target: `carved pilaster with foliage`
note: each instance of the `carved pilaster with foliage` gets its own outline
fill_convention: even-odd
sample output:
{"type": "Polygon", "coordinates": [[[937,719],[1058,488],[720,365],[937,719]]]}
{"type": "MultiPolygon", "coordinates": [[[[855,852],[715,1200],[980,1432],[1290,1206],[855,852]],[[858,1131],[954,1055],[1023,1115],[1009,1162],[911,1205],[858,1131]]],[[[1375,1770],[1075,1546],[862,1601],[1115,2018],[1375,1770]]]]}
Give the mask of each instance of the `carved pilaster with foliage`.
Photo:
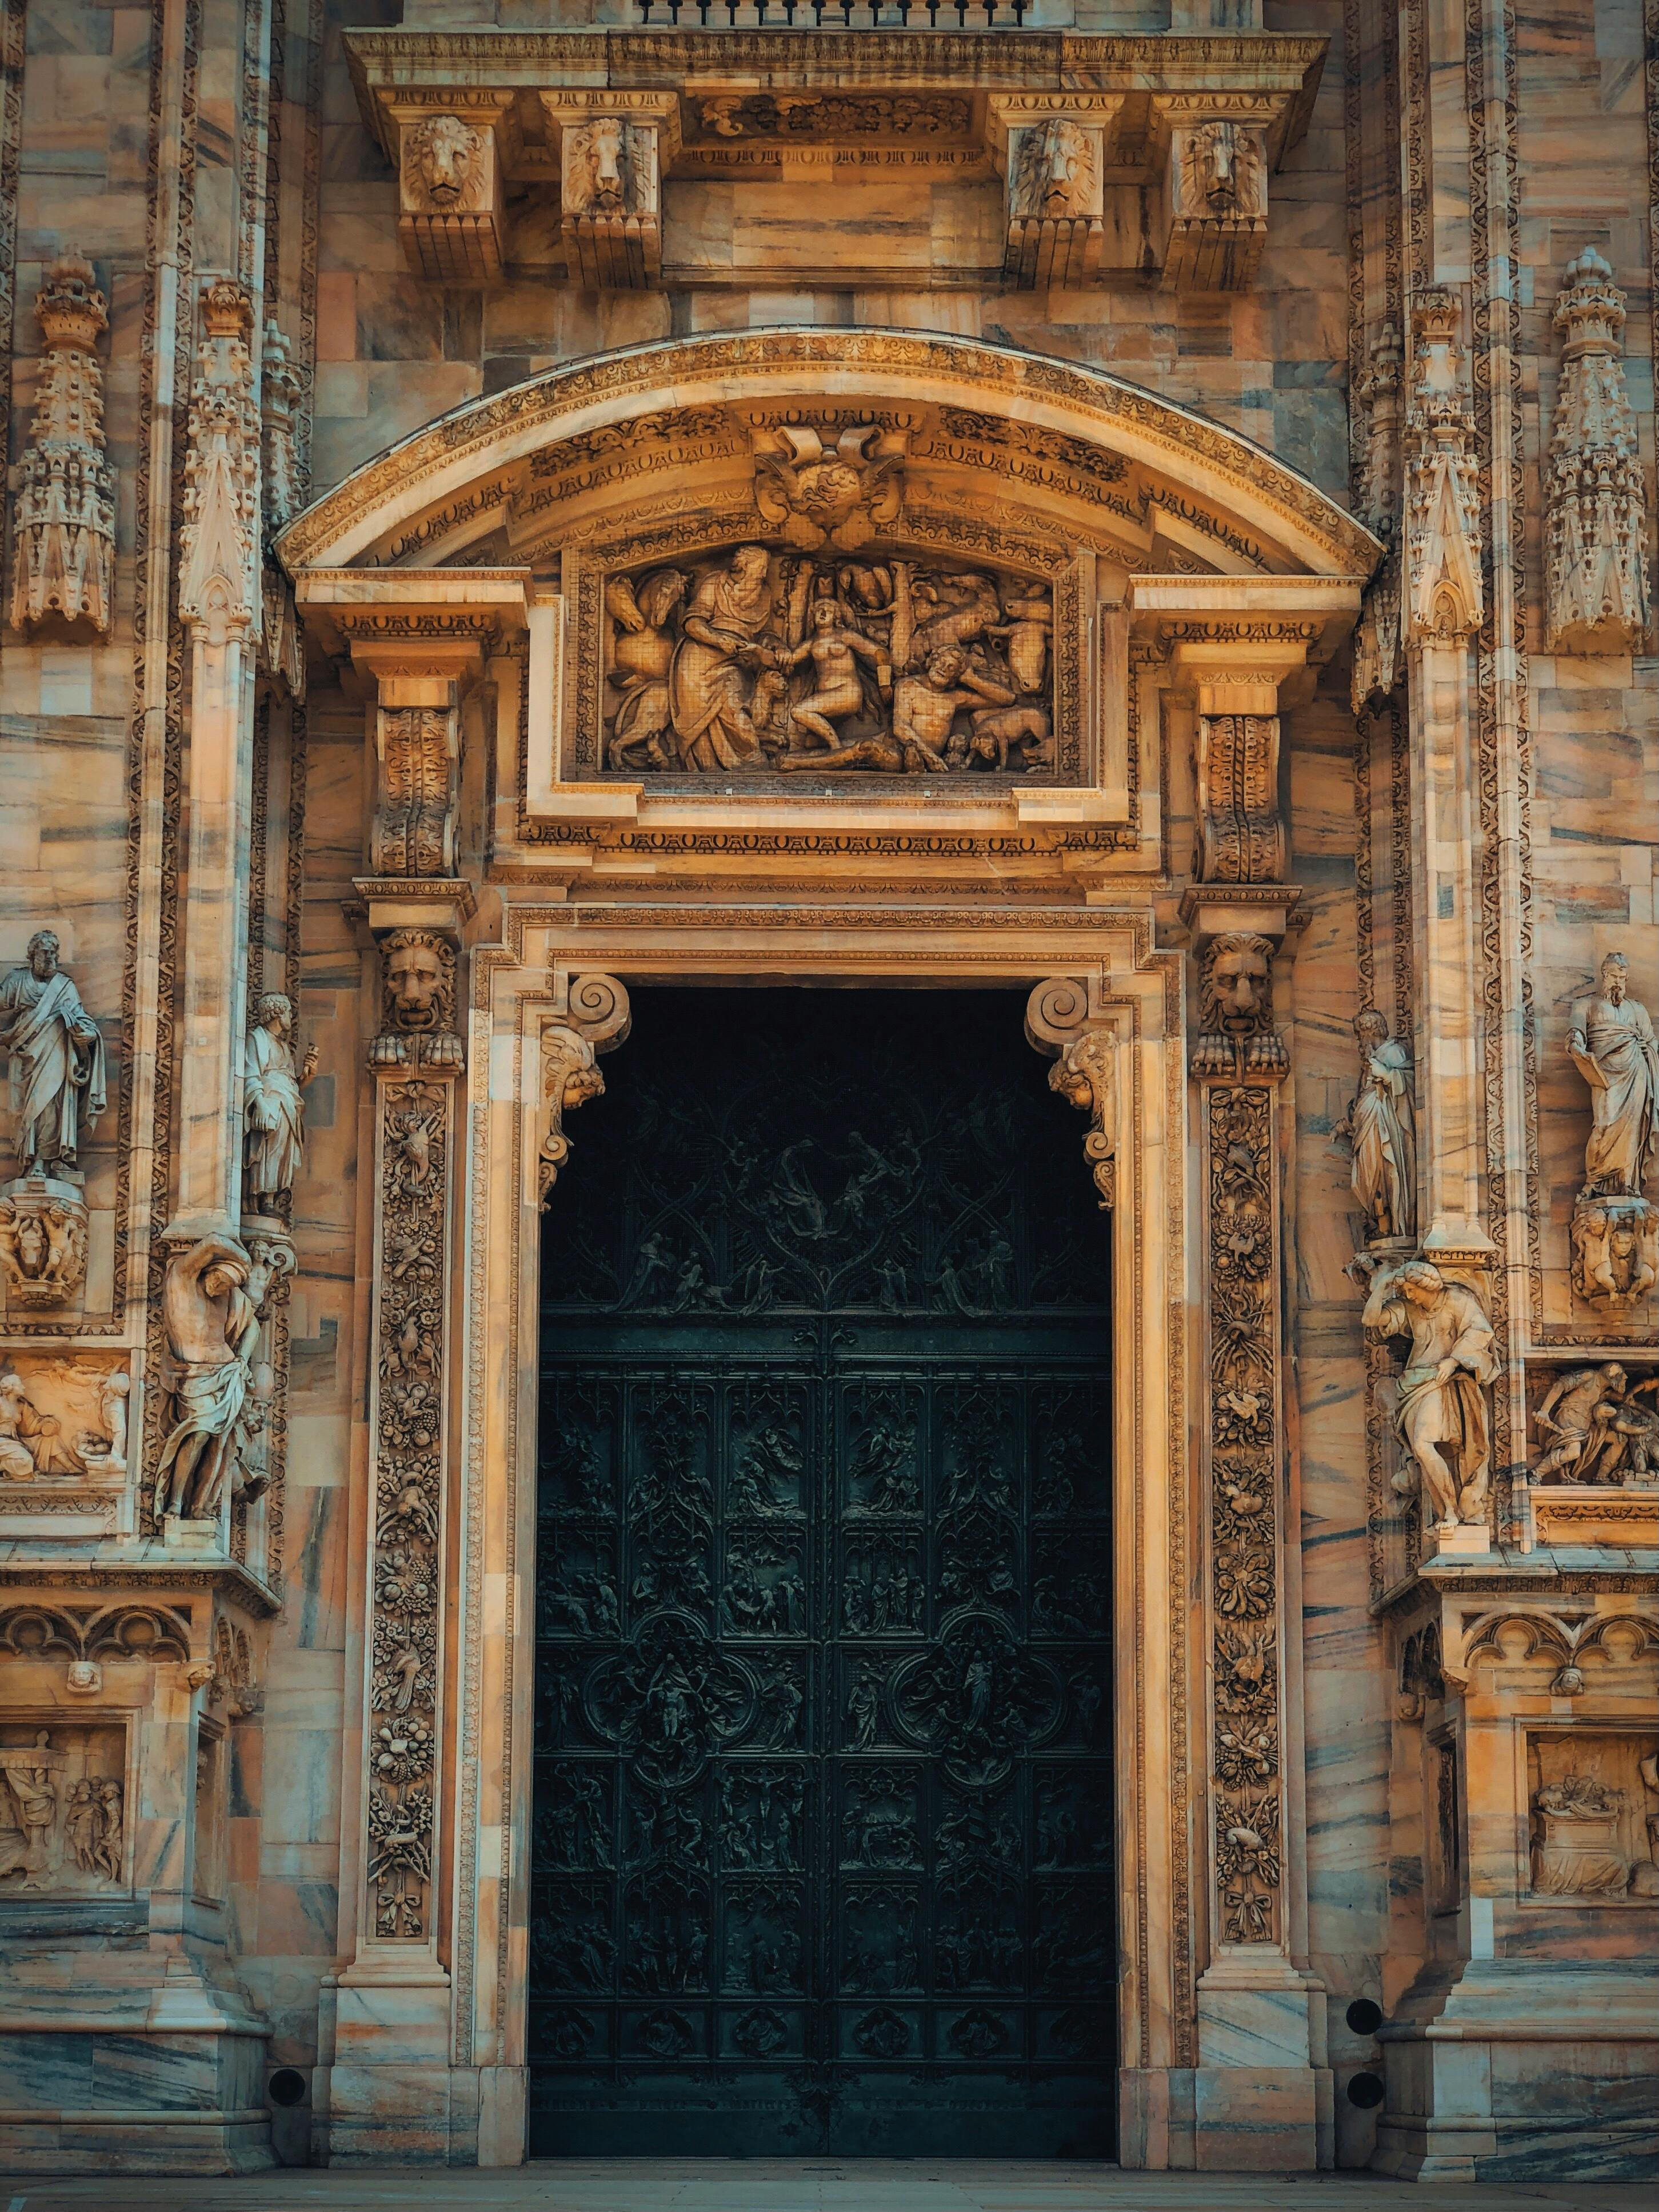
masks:
{"type": "Polygon", "coordinates": [[[374,1269],[365,1716],[364,1913],[359,1929],[359,1957],[382,1943],[430,1948],[435,1941],[433,1885],[438,1814],[434,1756],[440,1720],[440,1630],[444,1562],[448,1249],[454,1139],[453,1080],[461,1065],[460,1041],[454,1034],[454,950],[436,932],[395,931],[382,945],[386,1029],[370,1050],[376,1082],[374,1269]]]}
{"type": "Polygon", "coordinates": [[[112,621],[114,555],[113,476],[106,453],[103,411],[103,374],[97,346],[109,320],[91,264],[72,254],[52,264],[34,306],[46,342],[30,441],[17,465],[15,489],[12,621],[25,632],[53,617],[106,636],[112,621]]]}
{"type": "Polygon", "coordinates": [[[1544,480],[1547,510],[1547,621],[1548,643],[1554,651],[1622,652],[1639,647],[1649,622],[1646,550],[1648,532],[1644,473],[1620,350],[1626,305],[1608,264],[1589,246],[1569,265],[1553,320],[1563,340],[1562,366],[1544,480]]]}
{"type": "Polygon", "coordinates": [[[1212,1668],[1211,1744],[1216,1936],[1223,1948],[1286,1945],[1283,1894],[1282,1667],[1281,1473],[1285,1454],[1279,1300],[1279,1185],[1275,1073],[1263,1079],[1206,1081],[1200,1092],[1204,1183],[1212,1668]]]}

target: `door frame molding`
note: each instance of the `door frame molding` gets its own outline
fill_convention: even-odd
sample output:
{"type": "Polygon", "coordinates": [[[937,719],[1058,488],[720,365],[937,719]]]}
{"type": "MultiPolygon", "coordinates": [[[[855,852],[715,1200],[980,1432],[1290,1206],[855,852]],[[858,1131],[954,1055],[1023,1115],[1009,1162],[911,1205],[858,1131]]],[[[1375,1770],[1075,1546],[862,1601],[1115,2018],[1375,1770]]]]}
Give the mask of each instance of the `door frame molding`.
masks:
{"type": "MultiPolygon", "coordinates": [[[[546,1103],[544,1033],[580,1031],[579,979],[603,975],[629,985],[749,982],[1010,989],[1010,1022],[1021,1021],[1030,990],[1055,976],[1083,985],[1090,1021],[1116,1038],[1118,1117],[1113,1238],[1115,1785],[1119,1872],[1120,2156],[1124,2165],[1165,2166],[1182,2129],[1180,2076],[1197,2063],[1194,1978],[1202,1936],[1192,1758],[1194,1662],[1203,1677],[1194,1583],[1196,1513],[1188,1407],[1196,1286],[1192,1273],[1182,954],[1157,949],[1146,913],[1071,908],[930,915],[871,908],[550,908],[527,901],[505,908],[498,940],[471,948],[466,1067],[456,1133],[459,1224],[447,1672],[453,1724],[444,1814],[451,2066],[477,2078],[479,2163],[516,2163],[525,2141],[534,1625],[540,1188],[549,1135],[558,1139],[560,1179],[581,1174],[580,1128],[562,1127],[563,1074],[546,1103]]],[[[1089,1163],[1078,1157],[1080,1195],[1091,1190],[1089,1163]]],[[[607,1072],[626,1083],[626,1046],[607,1072]]]]}

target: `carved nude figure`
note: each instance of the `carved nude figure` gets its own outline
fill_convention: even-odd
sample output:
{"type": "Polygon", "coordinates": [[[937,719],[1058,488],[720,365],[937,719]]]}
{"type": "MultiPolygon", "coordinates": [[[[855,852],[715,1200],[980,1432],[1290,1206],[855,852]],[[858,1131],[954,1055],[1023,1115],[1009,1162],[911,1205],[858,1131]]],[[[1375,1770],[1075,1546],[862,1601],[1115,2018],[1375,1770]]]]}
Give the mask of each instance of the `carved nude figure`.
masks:
{"type": "Polygon", "coordinates": [[[257,1312],[246,1288],[251,1270],[250,1256],[240,1242],[211,1235],[171,1258],[165,1276],[162,1299],[163,1320],[177,1374],[173,1387],[176,1420],[161,1449],[155,1476],[156,1518],[209,1519],[216,1515],[236,1449],[237,1430],[248,1392],[252,1359],[260,1335],[257,1312]]]}
{"type": "Polygon", "coordinates": [[[40,1176],[76,1165],[82,1121],[89,1129],[106,1107],[106,1060],[102,1035],[84,1008],[75,984],[58,965],[59,939],[49,929],[30,938],[25,963],[0,981],[0,1048],[9,1056],[16,1154],[27,1172],[40,1176]]]}
{"type": "Polygon", "coordinates": [[[1628,961],[1615,951],[1601,961],[1599,992],[1575,1006],[1567,1046],[1568,1054],[1591,1088],[1593,1125],[1586,1149],[1586,1181],[1582,1195],[1640,1195],[1644,1177],[1659,1154],[1659,1047],[1648,1010],[1628,994],[1628,961]]]}
{"type": "Polygon", "coordinates": [[[1005,687],[970,666],[965,653],[956,646],[933,650],[921,675],[902,678],[895,690],[893,735],[902,751],[906,768],[944,769],[954,719],[964,708],[983,706],[1003,708],[1013,705],[1013,695],[1005,687]]]}
{"type": "Polygon", "coordinates": [[[1431,1262],[1417,1259],[1376,1276],[1361,1317],[1364,1328],[1383,1337],[1410,1334],[1411,1352],[1401,1378],[1395,1426],[1419,1470],[1428,1503],[1442,1531],[1485,1520],[1490,1475],[1490,1432],[1484,1390],[1492,1379],[1492,1327],[1473,1290],[1446,1279],[1431,1262]],[[1455,1472],[1443,1455],[1448,1449],[1456,1461],[1455,1472]]]}
{"type": "Polygon", "coordinates": [[[890,673],[883,649],[852,625],[838,599],[822,597],[812,604],[810,617],[811,634],[802,644],[778,654],[780,667],[793,667],[810,657],[813,664],[817,688],[791,708],[792,720],[831,749],[838,744],[836,721],[859,711],[864,702],[856,661],[860,657],[876,666],[878,676],[890,673]]]}
{"type": "Polygon", "coordinates": [[[318,1054],[313,1045],[296,1072],[292,1043],[294,1013],[291,1000],[281,993],[268,993],[258,1000],[246,1048],[244,1096],[246,1136],[246,1187],[251,1196],[264,1197],[290,1192],[301,1164],[304,1110],[301,1087],[315,1072],[318,1054]]]}
{"type": "Polygon", "coordinates": [[[669,677],[672,718],[682,766],[707,770],[739,768],[751,763],[762,748],[750,712],[750,673],[776,662],[772,649],[760,641],[773,609],[769,556],[764,549],[752,544],[737,548],[727,568],[711,570],[698,582],[686,611],[669,677]]]}
{"type": "Polygon", "coordinates": [[[1384,1237],[1411,1237],[1415,1226],[1416,1159],[1410,1060],[1403,1045],[1391,1037],[1387,1019],[1375,1009],[1364,1008],[1354,1017],[1353,1029],[1360,1052],[1361,1076],[1358,1090],[1334,1134],[1348,1137],[1352,1146],[1352,1188],[1361,1204],[1372,1234],[1384,1237]]]}

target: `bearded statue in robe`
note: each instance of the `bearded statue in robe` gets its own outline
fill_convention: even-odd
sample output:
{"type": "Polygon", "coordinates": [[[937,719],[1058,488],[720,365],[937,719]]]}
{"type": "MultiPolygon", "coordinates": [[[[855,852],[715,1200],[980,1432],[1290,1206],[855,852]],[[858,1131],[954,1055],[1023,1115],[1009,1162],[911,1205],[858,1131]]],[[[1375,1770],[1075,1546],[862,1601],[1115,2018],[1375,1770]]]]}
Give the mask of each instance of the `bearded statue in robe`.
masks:
{"type": "Polygon", "coordinates": [[[24,1173],[44,1176],[75,1168],[83,1123],[88,1131],[107,1105],[105,1047],[101,1034],[84,1008],[74,982],[58,966],[59,939],[52,931],[40,931],[29,940],[25,964],[13,969],[0,983],[0,1047],[9,1057],[15,1149],[24,1173]]]}

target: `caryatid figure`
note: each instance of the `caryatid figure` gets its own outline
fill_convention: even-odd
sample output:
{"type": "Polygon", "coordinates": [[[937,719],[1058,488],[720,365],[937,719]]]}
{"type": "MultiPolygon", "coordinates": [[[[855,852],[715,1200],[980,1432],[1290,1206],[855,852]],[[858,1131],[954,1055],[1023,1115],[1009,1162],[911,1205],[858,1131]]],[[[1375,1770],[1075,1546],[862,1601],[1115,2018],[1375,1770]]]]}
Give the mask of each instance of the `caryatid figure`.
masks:
{"type": "Polygon", "coordinates": [[[1415,1232],[1416,1155],[1410,1060],[1403,1045],[1391,1037],[1388,1022],[1376,1009],[1366,1007],[1355,1017],[1353,1027],[1360,1054],[1361,1073],[1358,1089],[1335,1133],[1349,1138],[1352,1149],[1352,1188],[1365,1214],[1372,1235],[1386,1237],[1409,1237],[1415,1232]]]}
{"type": "Polygon", "coordinates": [[[1659,1153],[1659,1045],[1648,1010],[1628,993],[1628,963],[1623,954],[1613,951],[1601,960],[1599,992],[1575,1006],[1567,1052],[1591,1089],[1593,1126],[1586,1148],[1586,1180],[1582,1196],[1641,1195],[1644,1177],[1659,1153]]]}
{"type": "Polygon", "coordinates": [[[296,1071],[293,1046],[294,1012],[291,1000],[281,993],[268,993],[258,1000],[246,1047],[244,1107],[246,1137],[246,1188],[249,1194],[259,1198],[291,1192],[301,1166],[303,1137],[302,1085],[315,1071],[317,1053],[313,1045],[296,1071]]]}
{"type": "Polygon", "coordinates": [[[1492,1324],[1474,1292],[1462,1284],[1447,1280],[1431,1262],[1415,1260],[1376,1275],[1362,1316],[1363,1326],[1381,1336],[1411,1335],[1411,1353],[1401,1381],[1395,1426],[1420,1474],[1427,1499],[1442,1531],[1485,1520],[1490,1478],[1490,1427],[1484,1391],[1492,1378],[1492,1324]],[[1447,1462],[1446,1449],[1453,1454],[1455,1468],[1447,1462]]]}
{"type": "Polygon", "coordinates": [[[106,1108],[105,1046],[97,1025],[85,1011],[74,982],[58,966],[59,940],[55,932],[42,930],[29,939],[25,964],[14,969],[0,983],[0,1047],[9,1057],[15,1152],[25,1172],[39,1176],[75,1168],[83,1122],[88,1130],[106,1108]]]}
{"type": "Polygon", "coordinates": [[[253,1264],[246,1249],[234,1239],[211,1235],[171,1257],[163,1281],[162,1317],[175,1370],[173,1390],[174,1425],[163,1443],[157,1464],[155,1503],[157,1519],[209,1520],[216,1516],[235,1455],[259,1330],[257,1310],[247,1287],[253,1264]]]}

